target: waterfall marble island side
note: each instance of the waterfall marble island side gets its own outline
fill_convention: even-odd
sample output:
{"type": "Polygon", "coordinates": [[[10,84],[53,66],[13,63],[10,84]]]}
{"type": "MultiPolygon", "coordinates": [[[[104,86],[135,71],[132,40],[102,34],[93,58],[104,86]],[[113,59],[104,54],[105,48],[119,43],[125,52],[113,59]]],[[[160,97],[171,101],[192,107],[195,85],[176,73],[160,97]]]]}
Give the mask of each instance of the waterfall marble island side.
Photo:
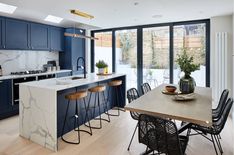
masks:
{"type": "MultiPolygon", "coordinates": [[[[54,151],[58,151],[58,139],[61,135],[62,123],[65,117],[65,111],[67,103],[65,96],[66,94],[81,90],[87,89],[99,85],[106,85],[108,81],[115,79],[119,79],[123,81],[123,83],[119,91],[121,91],[123,96],[118,96],[121,97],[121,107],[125,107],[126,78],[126,74],[114,74],[106,76],[98,76],[93,73],[87,75],[87,78],[83,79],[79,79],[73,80],[75,76],[70,76],[68,77],[51,79],[24,83],[20,84],[19,91],[20,100],[19,113],[19,117],[20,135],[23,137],[54,151]]],[[[111,100],[112,92],[110,92],[108,107],[109,109],[112,108],[111,100]]],[[[85,114],[84,108],[80,108],[80,114],[83,118],[85,114]]],[[[70,117],[74,115],[75,105],[69,113],[70,117]]],[[[66,133],[72,130],[70,129],[66,129],[66,133]]],[[[105,93],[107,98],[108,87],[105,93]]],[[[92,97],[90,102],[93,102],[94,97],[92,97]]],[[[90,96],[88,95],[86,102],[90,96]]],[[[79,123],[81,126],[82,122],[79,123]]]]}

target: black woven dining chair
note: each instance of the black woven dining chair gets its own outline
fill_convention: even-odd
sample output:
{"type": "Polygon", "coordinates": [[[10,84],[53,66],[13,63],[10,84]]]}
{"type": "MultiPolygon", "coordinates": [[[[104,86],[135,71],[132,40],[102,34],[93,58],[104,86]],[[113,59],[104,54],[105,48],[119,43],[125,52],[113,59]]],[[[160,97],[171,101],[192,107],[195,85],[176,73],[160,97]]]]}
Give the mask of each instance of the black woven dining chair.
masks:
{"type": "MultiPolygon", "coordinates": [[[[130,103],[134,100],[135,100],[140,97],[138,92],[136,88],[132,88],[128,90],[127,93],[127,98],[129,103],[130,103]]],[[[139,117],[139,113],[130,111],[130,114],[133,119],[138,121],[139,117]]],[[[128,147],[127,151],[128,150],[129,152],[131,144],[133,139],[138,126],[138,122],[135,128],[129,144],[128,147]]]]}
{"type": "Polygon", "coordinates": [[[217,121],[213,121],[213,123],[211,127],[207,127],[195,124],[191,124],[189,130],[194,129],[192,130],[196,131],[196,134],[189,134],[189,136],[196,135],[201,135],[213,143],[214,148],[216,153],[216,155],[218,155],[218,154],[215,142],[216,142],[219,150],[221,154],[223,154],[223,150],[219,139],[218,136],[222,131],[225,125],[229,114],[233,104],[233,99],[231,98],[229,98],[225,104],[223,110],[219,111],[221,112],[221,114],[217,121]],[[211,138],[210,138],[205,135],[210,134],[211,136],[211,138]]]}
{"type": "Polygon", "coordinates": [[[222,114],[221,112],[224,108],[224,106],[227,100],[229,92],[230,91],[226,89],[224,90],[223,91],[220,97],[218,105],[215,109],[212,109],[212,117],[213,121],[218,120],[218,119],[221,115],[222,114]]]}
{"type": "Polygon", "coordinates": [[[149,148],[152,151],[157,151],[157,154],[176,155],[184,155],[188,142],[188,137],[178,135],[177,127],[176,127],[175,123],[167,119],[165,119],[158,117],[142,114],[139,117],[139,143],[143,143],[147,146],[146,153],[149,148]]]}
{"type": "Polygon", "coordinates": [[[145,94],[150,91],[151,91],[151,87],[150,87],[149,83],[143,83],[141,86],[142,93],[145,94]]]}

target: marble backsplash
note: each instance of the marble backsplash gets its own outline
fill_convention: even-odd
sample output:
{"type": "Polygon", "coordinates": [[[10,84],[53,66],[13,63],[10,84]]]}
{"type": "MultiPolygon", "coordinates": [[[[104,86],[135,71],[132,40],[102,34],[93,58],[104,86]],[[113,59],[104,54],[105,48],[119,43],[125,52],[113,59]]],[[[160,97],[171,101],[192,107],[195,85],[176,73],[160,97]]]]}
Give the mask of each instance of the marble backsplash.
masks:
{"type": "Polygon", "coordinates": [[[58,65],[59,55],[59,53],[58,52],[40,51],[27,51],[7,50],[0,50],[0,65],[2,66],[3,74],[4,75],[8,75],[12,72],[22,71],[27,70],[39,70],[43,69],[43,64],[45,64],[48,62],[46,61],[55,60],[58,65]]]}

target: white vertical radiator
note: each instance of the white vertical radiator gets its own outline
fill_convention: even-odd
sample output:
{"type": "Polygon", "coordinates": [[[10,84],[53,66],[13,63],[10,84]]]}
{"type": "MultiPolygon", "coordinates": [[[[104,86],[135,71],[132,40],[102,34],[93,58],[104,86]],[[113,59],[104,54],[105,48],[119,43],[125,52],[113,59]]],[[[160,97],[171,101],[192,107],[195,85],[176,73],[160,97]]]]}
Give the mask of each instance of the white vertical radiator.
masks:
{"type": "Polygon", "coordinates": [[[215,36],[215,54],[214,52],[215,60],[215,64],[210,64],[213,65],[214,65],[214,73],[215,77],[212,79],[216,80],[214,82],[214,86],[215,86],[213,90],[215,95],[214,98],[216,103],[216,105],[219,100],[219,98],[223,90],[227,88],[227,64],[228,66],[227,59],[227,51],[228,53],[227,44],[228,40],[227,39],[227,32],[217,32],[215,36]]]}

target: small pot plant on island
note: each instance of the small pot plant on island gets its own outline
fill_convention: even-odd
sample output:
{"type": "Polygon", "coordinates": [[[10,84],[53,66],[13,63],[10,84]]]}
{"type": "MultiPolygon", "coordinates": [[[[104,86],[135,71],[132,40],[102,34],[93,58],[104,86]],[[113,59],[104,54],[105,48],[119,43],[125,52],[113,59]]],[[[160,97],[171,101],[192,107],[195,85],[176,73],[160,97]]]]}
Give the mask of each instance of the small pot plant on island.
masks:
{"type": "Polygon", "coordinates": [[[103,60],[100,60],[95,64],[98,69],[98,74],[104,74],[105,72],[105,68],[109,67],[108,66],[103,60]]]}
{"type": "Polygon", "coordinates": [[[195,86],[196,84],[194,80],[191,76],[191,73],[199,69],[200,68],[200,64],[194,64],[193,61],[193,56],[188,56],[186,50],[187,49],[183,49],[181,54],[176,55],[178,56],[178,57],[176,61],[180,68],[183,73],[184,71],[184,76],[180,79],[179,84],[180,91],[185,94],[192,93],[194,92],[195,86]]]}

